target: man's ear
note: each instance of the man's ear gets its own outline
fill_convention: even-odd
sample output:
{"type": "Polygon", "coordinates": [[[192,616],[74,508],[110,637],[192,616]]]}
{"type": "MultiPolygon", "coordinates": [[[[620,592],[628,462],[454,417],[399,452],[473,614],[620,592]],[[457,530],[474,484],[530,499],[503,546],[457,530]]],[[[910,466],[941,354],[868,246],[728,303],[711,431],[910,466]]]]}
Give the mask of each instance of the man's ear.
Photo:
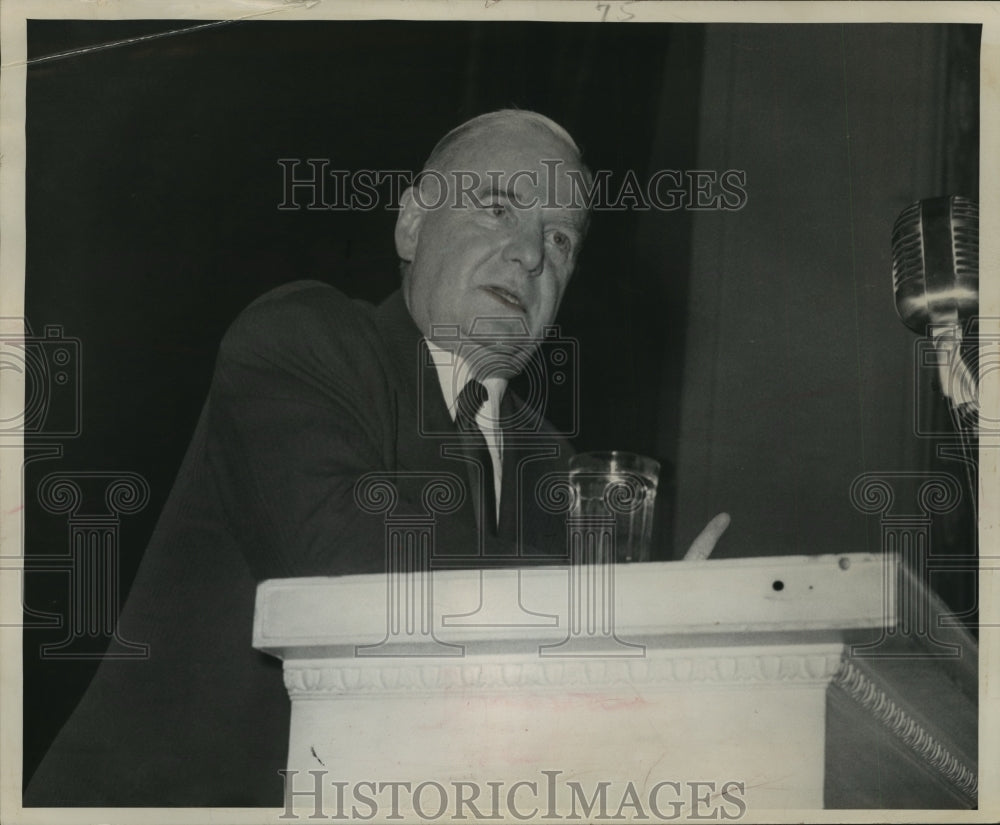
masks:
{"type": "Polygon", "coordinates": [[[414,196],[414,187],[410,186],[402,193],[400,201],[400,209],[395,228],[395,243],[398,257],[404,261],[411,262],[415,257],[421,224],[425,213],[414,196]]]}

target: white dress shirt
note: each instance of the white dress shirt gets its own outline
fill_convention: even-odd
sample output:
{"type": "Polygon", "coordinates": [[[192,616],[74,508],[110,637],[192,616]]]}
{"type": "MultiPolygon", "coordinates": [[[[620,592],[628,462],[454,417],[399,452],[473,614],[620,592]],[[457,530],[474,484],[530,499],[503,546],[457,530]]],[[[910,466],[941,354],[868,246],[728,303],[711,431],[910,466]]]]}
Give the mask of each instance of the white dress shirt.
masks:
{"type": "MultiPolygon", "coordinates": [[[[487,399],[476,415],[476,422],[483,434],[492,461],[496,504],[496,517],[499,522],[502,481],[502,431],[499,424],[501,403],[508,384],[507,379],[498,377],[478,378],[487,391],[487,399]]],[[[436,369],[446,407],[452,420],[456,421],[458,396],[470,379],[474,378],[465,359],[441,348],[432,341],[425,339],[427,346],[436,369]]]]}

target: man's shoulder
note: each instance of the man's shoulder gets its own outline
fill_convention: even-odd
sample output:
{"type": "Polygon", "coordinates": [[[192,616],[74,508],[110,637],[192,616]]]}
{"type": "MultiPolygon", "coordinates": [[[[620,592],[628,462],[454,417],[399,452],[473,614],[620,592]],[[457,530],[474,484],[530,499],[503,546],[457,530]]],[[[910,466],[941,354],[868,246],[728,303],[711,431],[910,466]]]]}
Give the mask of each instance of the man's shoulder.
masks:
{"type": "Polygon", "coordinates": [[[234,326],[252,326],[261,324],[276,325],[284,323],[309,325],[316,322],[324,323],[334,319],[364,323],[366,319],[370,320],[375,308],[370,303],[350,298],[334,286],[316,280],[300,280],[281,285],[263,294],[247,306],[239,315],[234,326]]]}
{"type": "Polygon", "coordinates": [[[254,353],[263,355],[308,350],[370,350],[381,337],[376,307],[367,302],[350,298],[332,285],[318,281],[295,281],[275,288],[256,299],[242,311],[227,331],[222,343],[222,354],[254,353]]]}

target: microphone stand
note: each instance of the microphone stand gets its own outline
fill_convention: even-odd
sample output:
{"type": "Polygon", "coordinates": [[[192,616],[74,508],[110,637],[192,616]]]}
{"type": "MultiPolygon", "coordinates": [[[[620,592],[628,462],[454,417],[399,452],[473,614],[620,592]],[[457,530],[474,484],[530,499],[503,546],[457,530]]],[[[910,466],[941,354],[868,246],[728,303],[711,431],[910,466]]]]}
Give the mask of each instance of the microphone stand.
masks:
{"type": "MultiPolygon", "coordinates": [[[[979,408],[977,379],[963,357],[962,334],[959,324],[931,325],[929,330],[939,354],[939,375],[942,392],[948,400],[948,410],[959,441],[958,454],[954,453],[945,445],[939,446],[939,455],[960,459],[965,469],[965,478],[969,489],[973,523],[978,526],[978,444],[979,440],[978,421],[979,408]]],[[[976,530],[973,535],[979,538],[976,530]]]]}

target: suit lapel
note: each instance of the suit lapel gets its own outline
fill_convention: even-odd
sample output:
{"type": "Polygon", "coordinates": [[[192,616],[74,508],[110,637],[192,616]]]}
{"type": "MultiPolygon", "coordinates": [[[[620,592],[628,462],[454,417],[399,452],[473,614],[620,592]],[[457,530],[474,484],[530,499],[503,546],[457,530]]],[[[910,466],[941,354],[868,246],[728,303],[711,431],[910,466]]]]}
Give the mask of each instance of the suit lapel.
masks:
{"type": "MultiPolygon", "coordinates": [[[[437,374],[422,334],[410,316],[401,292],[397,291],[378,307],[377,313],[388,350],[386,370],[395,378],[392,382],[396,404],[396,455],[390,465],[395,471],[434,474],[454,474],[464,481],[469,478],[467,463],[443,454],[443,448],[449,446],[460,452],[460,437],[445,404],[437,374]]],[[[468,496],[454,518],[465,519],[475,526],[476,518],[472,498],[468,496]]]]}
{"type": "MultiPolygon", "coordinates": [[[[538,485],[545,474],[563,468],[567,459],[568,446],[553,437],[541,437],[539,432],[531,431],[530,424],[528,430],[504,431],[502,493],[499,532],[501,537],[518,543],[524,554],[534,554],[533,548],[558,553],[562,545],[563,524],[562,517],[544,512],[537,502],[538,485]]],[[[502,421],[525,421],[525,403],[514,393],[508,390],[502,406],[502,421]]]]}
{"type": "MultiPolygon", "coordinates": [[[[504,427],[502,436],[503,441],[500,510],[498,533],[501,538],[513,541],[517,540],[517,529],[516,522],[518,505],[517,452],[513,444],[513,434],[504,427]]],[[[501,404],[501,426],[512,419],[513,414],[517,407],[512,393],[508,390],[501,404]]]]}

